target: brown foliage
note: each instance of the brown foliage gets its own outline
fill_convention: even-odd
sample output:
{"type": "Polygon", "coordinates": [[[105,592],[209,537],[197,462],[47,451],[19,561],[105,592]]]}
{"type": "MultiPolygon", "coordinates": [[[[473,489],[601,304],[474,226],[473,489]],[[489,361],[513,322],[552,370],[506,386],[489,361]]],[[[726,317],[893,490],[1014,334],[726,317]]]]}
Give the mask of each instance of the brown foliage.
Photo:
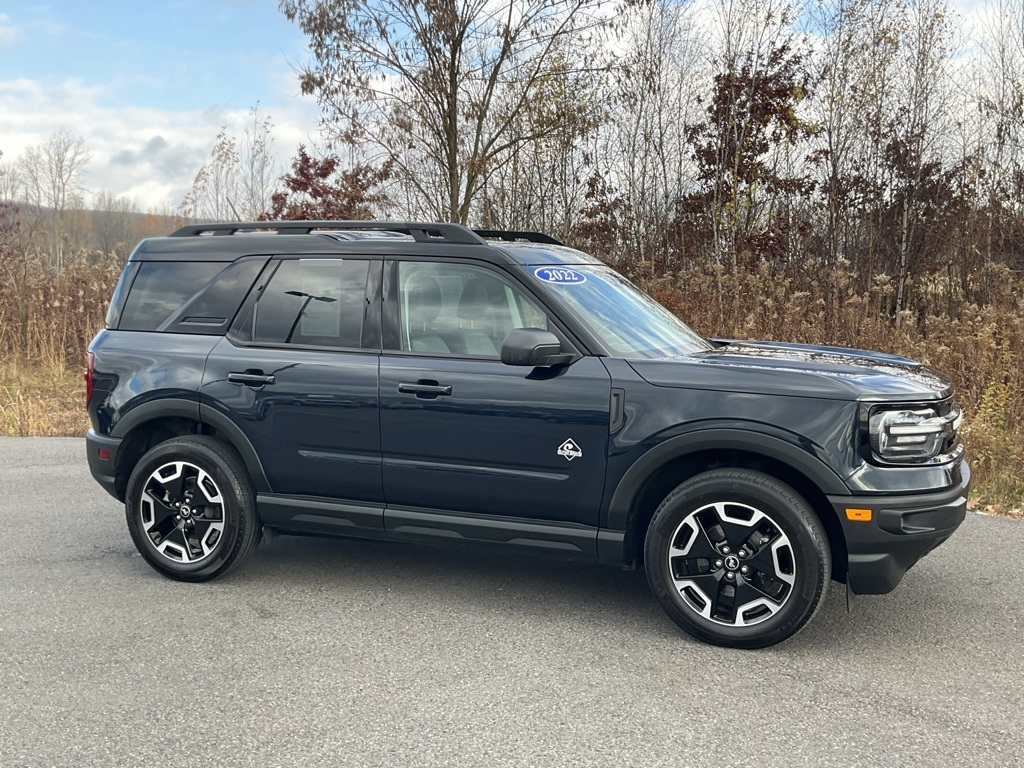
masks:
{"type": "MultiPolygon", "coordinates": [[[[630,276],[703,335],[818,343],[898,352],[932,365],[953,378],[966,413],[964,436],[975,473],[975,492],[980,503],[1024,507],[1024,475],[1019,471],[1024,454],[1024,280],[1005,266],[988,265],[971,276],[973,294],[983,285],[987,304],[963,303],[960,284],[937,274],[916,287],[923,300],[903,313],[903,322],[896,328],[890,313],[895,283],[888,275],[874,275],[866,292],[859,287],[864,280],[846,265],[824,269],[809,260],[799,269],[776,271],[766,261],[733,275],[727,267],[699,263],[679,272],[653,277],[637,265],[630,276]]],[[[81,254],[69,260],[59,275],[47,266],[45,257],[27,258],[11,247],[0,248],[0,268],[18,267],[18,282],[5,279],[0,285],[0,415],[4,420],[0,434],[80,434],[85,425],[79,372],[88,342],[101,326],[120,268],[115,256],[97,265],[81,254]]]]}
{"type": "Polygon", "coordinates": [[[373,218],[373,210],[388,202],[386,196],[377,189],[391,176],[391,165],[386,163],[381,169],[360,163],[350,170],[341,170],[339,158],[331,154],[318,159],[311,157],[301,144],[290,171],[281,178],[284,188],[271,196],[271,209],[259,217],[263,220],[352,220],[373,218]]]}
{"type": "Polygon", "coordinates": [[[87,344],[102,326],[112,292],[120,273],[120,266],[115,257],[109,257],[103,263],[91,264],[84,253],[71,258],[59,273],[49,269],[42,259],[20,258],[18,282],[6,282],[0,288],[0,360],[54,365],[81,364],[87,344]]]}
{"type": "Polygon", "coordinates": [[[875,275],[869,291],[859,291],[857,275],[847,268],[823,269],[808,261],[805,270],[792,276],[773,275],[767,265],[732,276],[725,268],[702,264],[677,273],[653,278],[641,272],[632,276],[645,289],[704,336],[799,342],[891,351],[923,362],[952,377],[966,414],[963,434],[975,476],[975,493],[984,502],[998,502],[1019,508],[1024,506],[1024,360],[1024,280],[1003,265],[989,265],[972,278],[993,287],[989,304],[962,304],[948,298],[960,289],[937,275],[917,289],[926,298],[916,309],[903,311],[903,323],[895,327],[889,312],[896,285],[888,275],[875,275]],[[724,311],[725,323],[719,321],[720,307],[724,311]]]}

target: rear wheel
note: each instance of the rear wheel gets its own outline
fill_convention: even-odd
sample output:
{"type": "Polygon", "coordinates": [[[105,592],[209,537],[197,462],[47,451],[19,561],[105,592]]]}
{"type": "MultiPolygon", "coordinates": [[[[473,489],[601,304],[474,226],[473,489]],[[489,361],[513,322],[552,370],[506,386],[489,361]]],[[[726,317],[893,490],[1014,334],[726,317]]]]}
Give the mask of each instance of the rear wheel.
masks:
{"type": "Polygon", "coordinates": [[[741,648],[757,648],[776,644],[797,633],[813,616],[825,595],[831,571],[830,555],[823,527],[805,501],[794,490],[769,475],[751,470],[716,469],[691,478],[672,491],[659,506],[648,529],[645,544],[646,569],[651,588],[671,618],[690,634],[708,643],[741,648]]]}
{"type": "Polygon", "coordinates": [[[168,578],[195,582],[213,579],[240,565],[252,552],[258,541],[260,529],[255,511],[254,494],[242,463],[231,449],[218,441],[203,435],[173,438],[158,445],[145,454],[133,470],[128,484],[125,503],[127,524],[136,547],[150,565],[168,578]]]}

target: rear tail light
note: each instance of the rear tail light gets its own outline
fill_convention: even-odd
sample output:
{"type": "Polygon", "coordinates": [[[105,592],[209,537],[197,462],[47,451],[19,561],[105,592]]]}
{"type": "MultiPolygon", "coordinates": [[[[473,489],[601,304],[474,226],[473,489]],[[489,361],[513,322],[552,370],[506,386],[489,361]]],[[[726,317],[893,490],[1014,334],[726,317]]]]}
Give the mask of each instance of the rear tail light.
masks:
{"type": "Polygon", "coordinates": [[[86,403],[87,407],[91,400],[93,392],[95,358],[94,353],[89,352],[87,355],[87,368],[83,376],[86,388],[86,403]]]}

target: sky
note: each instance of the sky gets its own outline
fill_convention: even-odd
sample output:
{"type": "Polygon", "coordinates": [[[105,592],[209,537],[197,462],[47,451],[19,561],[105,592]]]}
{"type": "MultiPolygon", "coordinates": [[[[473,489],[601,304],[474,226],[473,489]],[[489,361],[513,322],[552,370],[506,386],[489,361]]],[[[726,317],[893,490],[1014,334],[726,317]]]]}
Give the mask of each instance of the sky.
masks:
{"type": "MultiPolygon", "coordinates": [[[[251,108],[257,105],[274,123],[275,152],[283,173],[300,143],[317,143],[319,110],[314,98],[299,95],[295,68],[309,59],[304,34],[279,11],[276,0],[119,0],[0,0],[0,162],[10,162],[30,146],[41,144],[56,131],[66,130],[83,138],[91,156],[82,181],[90,192],[105,191],[129,197],[143,210],[166,212],[176,210],[199,168],[208,158],[219,130],[225,125],[230,135],[241,136],[251,108]]],[[[984,0],[953,0],[952,4],[969,25],[984,0]]]]}
{"type": "Polygon", "coordinates": [[[257,105],[273,122],[276,155],[285,167],[300,143],[316,142],[319,111],[314,98],[300,96],[295,68],[309,59],[302,31],[279,12],[276,0],[53,0],[45,2],[0,0],[0,163],[15,159],[26,147],[41,144],[56,131],[65,130],[82,137],[90,154],[83,181],[91,192],[103,190],[134,199],[141,210],[176,210],[200,166],[207,160],[221,126],[241,137],[250,109],[257,105]]]}

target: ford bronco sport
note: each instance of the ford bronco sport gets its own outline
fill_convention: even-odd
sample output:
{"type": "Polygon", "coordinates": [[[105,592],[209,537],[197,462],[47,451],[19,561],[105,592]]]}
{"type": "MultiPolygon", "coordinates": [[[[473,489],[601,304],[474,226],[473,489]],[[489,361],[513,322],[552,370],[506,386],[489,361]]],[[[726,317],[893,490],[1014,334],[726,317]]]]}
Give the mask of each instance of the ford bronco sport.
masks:
{"type": "Polygon", "coordinates": [[[451,223],[241,222],[190,226],[138,244],[117,284],[106,321],[88,352],[88,462],[96,480],[125,506],[128,529],[140,553],[153,568],[171,579],[202,582],[224,574],[248,559],[264,531],[405,540],[473,542],[562,554],[645,569],[655,596],[677,625],[701,640],[733,647],[764,647],[791,637],[813,617],[831,579],[847,584],[847,595],[890,592],[918,559],[949,537],[964,518],[970,474],[957,433],[961,418],[949,380],[924,365],[889,354],[820,346],[704,339],[600,261],[537,233],[475,231],[451,223]]]}

